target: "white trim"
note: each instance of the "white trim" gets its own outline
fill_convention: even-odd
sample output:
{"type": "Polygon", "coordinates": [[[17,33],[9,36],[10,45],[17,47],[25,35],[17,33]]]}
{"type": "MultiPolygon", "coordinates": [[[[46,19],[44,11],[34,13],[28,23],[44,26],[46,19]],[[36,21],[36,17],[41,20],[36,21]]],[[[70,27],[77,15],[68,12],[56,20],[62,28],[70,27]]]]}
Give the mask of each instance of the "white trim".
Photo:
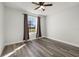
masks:
{"type": "Polygon", "coordinates": [[[24,42],[23,39],[22,41],[14,42],[10,42],[12,43],[5,44],[5,46],[14,44],[22,42],[24,42]]]}
{"type": "Polygon", "coordinates": [[[72,42],[63,41],[59,39],[47,37],[49,39],[54,40],[65,43],[76,47],[79,47],[79,45],[71,43],[72,42]]]}
{"type": "MultiPolygon", "coordinates": [[[[21,40],[23,41],[13,42],[5,45],[5,46],[14,44],[24,42],[25,40],[21,40]]],[[[26,40],[28,41],[30,41],[42,38],[44,37],[40,37],[38,38],[26,40]]]]}

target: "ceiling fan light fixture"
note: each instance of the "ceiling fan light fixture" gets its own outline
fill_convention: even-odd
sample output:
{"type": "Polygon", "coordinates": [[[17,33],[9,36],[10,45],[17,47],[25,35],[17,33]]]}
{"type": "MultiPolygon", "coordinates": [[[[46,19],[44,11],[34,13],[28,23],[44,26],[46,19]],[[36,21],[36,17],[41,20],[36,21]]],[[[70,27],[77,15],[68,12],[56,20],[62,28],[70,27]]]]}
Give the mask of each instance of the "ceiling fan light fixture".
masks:
{"type": "Polygon", "coordinates": [[[42,9],[42,8],[45,9],[45,7],[43,6],[39,7],[42,9]]]}
{"type": "Polygon", "coordinates": [[[44,6],[40,6],[39,10],[40,9],[45,9],[45,7],[44,6]]]}

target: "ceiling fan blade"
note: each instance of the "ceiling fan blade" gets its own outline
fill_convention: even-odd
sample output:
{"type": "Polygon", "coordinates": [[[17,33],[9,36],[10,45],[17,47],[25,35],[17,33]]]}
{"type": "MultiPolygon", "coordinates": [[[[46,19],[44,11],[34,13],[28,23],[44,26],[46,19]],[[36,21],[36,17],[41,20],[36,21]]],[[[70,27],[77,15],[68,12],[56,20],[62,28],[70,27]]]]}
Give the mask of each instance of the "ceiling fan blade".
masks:
{"type": "Polygon", "coordinates": [[[39,3],[33,2],[31,3],[38,5],[39,5],[39,3]]]}
{"type": "Polygon", "coordinates": [[[34,9],[35,10],[36,10],[40,8],[40,6],[34,9]]]}
{"type": "Polygon", "coordinates": [[[46,4],[43,6],[52,6],[54,4],[46,4]]]}
{"type": "Polygon", "coordinates": [[[45,2],[39,2],[40,5],[44,5],[45,2]]]}

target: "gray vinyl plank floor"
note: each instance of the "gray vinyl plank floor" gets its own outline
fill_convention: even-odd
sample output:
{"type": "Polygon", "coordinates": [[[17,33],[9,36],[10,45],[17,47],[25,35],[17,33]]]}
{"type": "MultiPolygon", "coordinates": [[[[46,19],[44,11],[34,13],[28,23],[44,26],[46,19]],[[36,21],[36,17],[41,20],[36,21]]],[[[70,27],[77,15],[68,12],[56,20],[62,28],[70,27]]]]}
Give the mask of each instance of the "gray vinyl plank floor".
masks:
{"type": "Polygon", "coordinates": [[[69,45],[64,43],[49,39],[45,38],[40,38],[42,39],[38,39],[31,41],[29,41],[25,43],[19,43],[12,45],[6,46],[2,54],[2,56],[3,56],[11,52],[18,47],[24,44],[26,45],[24,46],[20,49],[16,51],[16,52],[9,56],[10,57],[79,57],[79,48],[74,46],[69,45]]]}

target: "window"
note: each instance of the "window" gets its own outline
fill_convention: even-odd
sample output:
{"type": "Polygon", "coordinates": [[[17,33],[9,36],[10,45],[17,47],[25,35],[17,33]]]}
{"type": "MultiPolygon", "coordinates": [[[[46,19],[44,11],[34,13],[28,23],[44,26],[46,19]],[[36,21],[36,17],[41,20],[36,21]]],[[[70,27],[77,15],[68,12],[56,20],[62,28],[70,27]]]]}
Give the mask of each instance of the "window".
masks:
{"type": "Polygon", "coordinates": [[[28,16],[28,20],[29,32],[36,32],[36,21],[37,17],[32,16],[28,16]]]}

